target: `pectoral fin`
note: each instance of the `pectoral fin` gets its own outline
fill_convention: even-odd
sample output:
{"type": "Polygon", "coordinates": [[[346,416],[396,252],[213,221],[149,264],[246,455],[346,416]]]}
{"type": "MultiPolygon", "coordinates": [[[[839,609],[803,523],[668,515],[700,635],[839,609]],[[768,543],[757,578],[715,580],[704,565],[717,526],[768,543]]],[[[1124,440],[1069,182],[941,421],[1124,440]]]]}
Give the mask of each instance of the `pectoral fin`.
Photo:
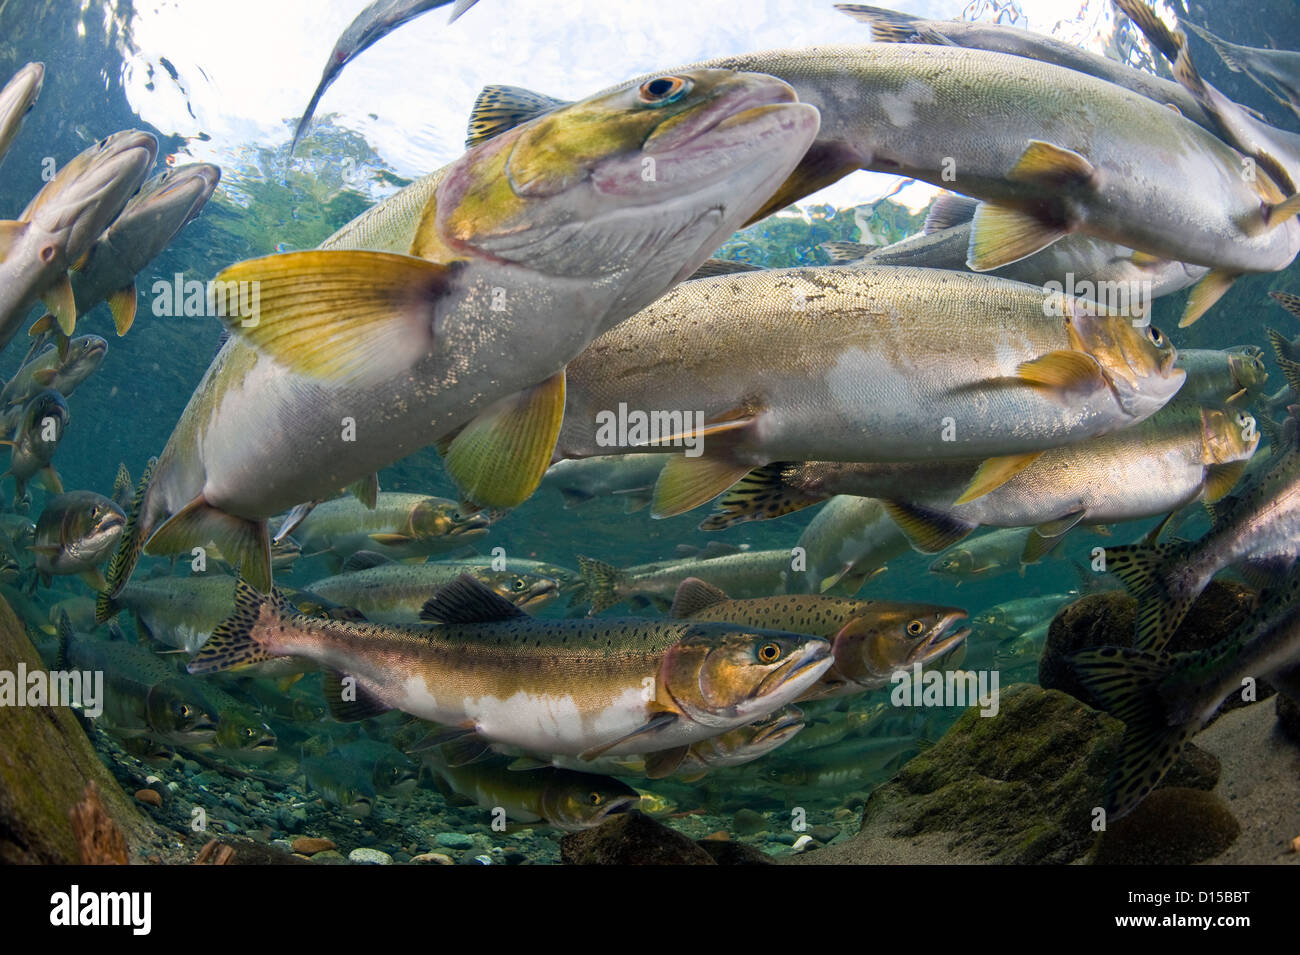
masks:
{"type": "Polygon", "coordinates": [[[680,766],[688,751],[688,747],[684,745],[669,749],[658,751],[644,755],[646,777],[652,779],[660,779],[669,776],[680,766]]]}
{"type": "Polygon", "coordinates": [[[322,670],[322,692],[327,708],[334,719],[340,722],[356,722],[380,715],[393,708],[373,695],[357,683],[356,678],[331,670],[322,670]]]}
{"type": "Polygon", "coordinates": [[[976,499],[994,490],[1004,484],[1029,465],[1044,452],[1039,451],[1022,454],[990,458],[981,463],[967,488],[953,504],[960,505],[976,499]]]}
{"type": "Polygon", "coordinates": [[[1031,140],[1028,146],[1008,175],[1008,179],[1058,188],[1071,185],[1090,185],[1095,181],[1096,171],[1092,164],[1078,152],[1039,140],[1031,140]]]}
{"type": "Polygon", "coordinates": [[[550,462],[563,418],[565,399],[565,372],[561,371],[544,382],[497,402],[465,426],[446,447],[444,461],[447,471],[466,499],[483,507],[510,508],[522,503],[536,490],[550,462]]]}
{"type": "Polygon", "coordinates": [[[266,521],[255,522],[231,515],[211,506],[200,496],[172,516],[156,530],[145,544],[143,552],[153,555],[186,553],[210,540],[214,541],[222,554],[239,569],[241,576],[252,586],[265,594],[271,587],[270,545],[266,521]]]}
{"type": "Polygon", "coordinates": [[[1226,293],[1240,273],[1219,269],[1212,270],[1191,289],[1183,314],[1179,322],[1179,327],[1187,327],[1194,323],[1226,293]]]}
{"type": "Polygon", "coordinates": [[[1036,527],[1036,531],[1044,537],[1054,538],[1064,534],[1077,525],[1083,519],[1087,508],[1079,507],[1055,519],[1042,523],[1036,527]]]}
{"type": "Polygon", "coordinates": [[[1046,389],[1064,392],[1091,390],[1107,385],[1096,358],[1082,352],[1058,349],[1039,358],[1023,363],[1017,368],[1016,377],[1029,384],[1046,389]]]}
{"type": "Polygon", "coordinates": [[[70,336],[75,329],[77,313],[75,303],[75,295],[68,275],[66,271],[41,297],[42,301],[56,320],[60,329],[64,335],[70,336]]]}
{"type": "Polygon", "coordinates": [[[116,332],[119,337],[124,336],[132,326],[137,312],[137,292],[133,281],[122,288],[110,293],[107,298],[107,302],[114,321],[116,332]]]}
{"type": "Polygon", "coordinates": [[[0,220],[0,261],[4,261],[10,253],[13,247],[21,238],[28,228],[28,223],[12,220],[0,220]]]}
{"type": "Polygon", "coordinates": [[[650,737],[676,723],[680,715],[671,711],[663,710],[656,713],[643,725],[621,737],[596,747],[587,750],[580,754],[581,759],[590,761],[619,746],[632,740],[644,737],[650,737]]]}
{"type": "Polygon", "coordinates": [[[437,263],[410,256],[368,251],[317,250],[268,256],[237,263],[216,276],[220,283],[254,283],[258,293],[254,315],[227,314],[222,318],[231,332],[294,372],[314,378],[365,385],[386,381],[403,373],[438,346],[437,325],[441,301],[448,295],[460,263],[437,263]]]}
{"type": "Polygon", "coordinates": [[[1212,464],[1207,467],[1205,473],[1205,487],[1204,498],[1206,502],[1213,503],[1219,501],[1230,492],[1237,483],[1247,467],[1248,461],[1243,460],[1217,464],[1212,464]]]}

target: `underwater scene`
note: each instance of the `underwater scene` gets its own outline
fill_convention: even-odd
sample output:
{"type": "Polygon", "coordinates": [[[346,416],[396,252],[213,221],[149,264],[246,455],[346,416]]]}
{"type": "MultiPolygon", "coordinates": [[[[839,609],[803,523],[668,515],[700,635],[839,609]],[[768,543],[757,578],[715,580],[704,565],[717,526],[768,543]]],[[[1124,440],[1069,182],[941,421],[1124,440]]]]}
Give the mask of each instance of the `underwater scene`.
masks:
{"type": "Polygon", "coordinates": [[[1293,0],[878,0],[888,7],[810,0],[529,3],[522,0],[0,0],[0,861],[23,864],[1300,864],[1300,11],[1293,0]]]}

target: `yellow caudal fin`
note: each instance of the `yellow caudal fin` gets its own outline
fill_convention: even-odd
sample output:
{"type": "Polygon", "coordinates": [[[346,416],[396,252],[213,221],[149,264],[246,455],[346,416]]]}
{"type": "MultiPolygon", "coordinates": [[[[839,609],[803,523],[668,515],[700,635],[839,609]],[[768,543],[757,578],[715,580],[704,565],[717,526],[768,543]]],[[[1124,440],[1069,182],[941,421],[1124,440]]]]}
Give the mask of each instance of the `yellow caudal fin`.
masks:
{"type": "Polygon", "coordinates": [[[1018,261],[1047,247],[1067,234],[1070,230],[1066,225],[1047,221],[1013,206],[986,202],[981,202],[973,218],[968,250],[967,267],[974,271],[984,272],[1018,261]]]}
{"type": "Polygon", "coordinates": [[[252,586],[267,593],[271,586],[270,543],[266,521],[255,522],[231,515],[211,506],[200,496],[172,516],[151,535],[144,548],[145,553],[156,555],[187,553],[194,547],[213,541],[227,560],[239,570],[241,576],[252,586]]]}
{"type": "Polygon", "coordinates": [[[1228,290],[1240,273],[1219,269],[1213,269],[1191,289],[1182,317],[1179,322],[1179,327],[1187,327],[1194,323],[1220,299],[1228,290]]]}
{"type": "Polygon", "coordinates": [[[110,293],[107,298],[107,303],[113,318],[116,332],[119,337],[123,336],[130,330],[136,317],[137,305],[137,291],[133,281],[122,288],[110,293]]]}
{"type": "Polygon", "coordinates": [[[70,336],[75,329],[77,313],[75,303],[75,297],[68,274],[65,271],[55,283],[42,294],[42,301],[50,311],[64,335],[70,336]]]}
{"type": "Polygon", "coordinates": [[[522,503],[535,491],[550,463],[563,419],[565,400],[565,374],[563,370],[542,383],[497,402],[462,428],[444,448],[444,466],[466,500],[483,507],[510,508],[522,503]]]}
{"type": "Polygon", "coordinates": [[[214,288],[224,291],[223,323],[235,334],[293,372],[315,378],[365,385],[393,379],[438,347],[437,319],[440,303],[448,294],[460,265],[431,262],[416,257],[369,251],[318,250],[268,256],[237,263],[218,274],[214,288]]]}
{"type": "Polygon", "coordinates": [[[726,491],[750,471],[750,466],[720,455],[691,457],[674,455],[663,468],[655,484],[651,514],[654,518],[664,518],[684,513],[706,503],[726,491]]]}
{"type": "Polygon", "coordinates": [[[954,505],[960,505],[976,499],[1000,487],[1036,460],[1043,452],[1037,451],[1020,454],[990,458],[982,462],[963,494],[954,501],[954,505]]]}

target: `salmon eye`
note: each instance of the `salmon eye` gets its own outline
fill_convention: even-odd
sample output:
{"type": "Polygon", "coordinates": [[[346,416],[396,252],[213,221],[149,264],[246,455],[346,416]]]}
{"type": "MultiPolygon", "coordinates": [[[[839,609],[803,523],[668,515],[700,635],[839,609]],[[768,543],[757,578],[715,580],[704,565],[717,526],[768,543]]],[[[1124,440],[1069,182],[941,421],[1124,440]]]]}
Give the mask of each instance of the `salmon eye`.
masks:
{"type": "Polygon", "coordinates": [[[1147,336],[1155,347],[1164,347],[1166,340],[1160,330],[1154,326],[1148,326],[1147,332],[1147,336]]]}
{"type": "Polygon", "coordinates": [[[765,663],[771,663],[776,661],[780,656],[780,647],[774,643],[767,643],[760,647],[757,655],[760,662],[765,663]]]}
{"type": "Polygon", "coordinates": [[[593,806],[599,806],[602,800],[599,793],[594,791],[588,794],[589,803],[593,806]]]}
{"type": "Polygon", "coordinates": [[[512,582],[512,589],[516,591],[522,591],[526,585],[525,581],[521,578],[515,578],[512,582]]]}
{"type": "Polygon", "coordinates": [[[639,91],[641,102],[654,106],[661,106],[677,101],[689,91],[691,85],[690,81],[684,78],[673,76],[663,76],[648,81],[641,86],[639,91]]]}
{"type": "Polygon", "coordinates": [[[915,637],[921,634],[924,629],[924,624],[919,620],[914,619],[907,624],[906,630],[908,634],[915,637]]]}

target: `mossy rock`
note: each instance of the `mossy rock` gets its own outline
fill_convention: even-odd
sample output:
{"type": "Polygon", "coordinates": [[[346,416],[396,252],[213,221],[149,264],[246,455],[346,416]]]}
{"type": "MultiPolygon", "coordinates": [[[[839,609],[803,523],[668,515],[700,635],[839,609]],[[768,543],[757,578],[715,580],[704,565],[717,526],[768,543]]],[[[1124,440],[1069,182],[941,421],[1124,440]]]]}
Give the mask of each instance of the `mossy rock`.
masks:
{"type": "MultiPolygon", "coordinates": [[[[96,785],[102,810],[125,838],[126,848],[136,857],[163,844],[162,833],[137,810],[95,752],[77,717],[68,707],[6,707],[0,718],[0,863],[29,864],[80,864],[81,847],[70,819],[70,811],[82,804],[89,784],[96,785]]],[[[6,602],[0,598],[0,669],[15,674],[21,661],[29,673],[44,668],[23,627],[6,602]]]]}
{"type": "MultiPolygon", "coordinates": [[[[1107,591],[1086,596],[1063,608],[1052,621],[1039,665],[1038,685],[1067,693],[1093,707],[1099,704],[1080,683],[1069,658],[1080,650],[1102,646],[1133,647],[1137,600],[1122,591],[1107,591]]],[[[1167,649],[1173,652],[1195,651],[1214,645],[1245,620],[1255,606],[1256,592],[1229,581],[1212,581],[1193,605],[1186,618],[1171,638],[1167,649]]],[[[1257,686],[1258,699],[1262,700],[1273,694],[1274,688],[1261,680],[1257,686]]],[[[1222,710],[1227,711],[1246,704],[1236,696],[1230,696],[1222,710]]]]}
{"type": "Polygon", "coordinates": [[[1188,865],[1211,859],[1228,849],[1240,834],[1241,826],[1222,799],[1214,793],[1188,788],[1162,788],[1152,793],[1130,814],[1110,824],[1099,840],[1092,861],[1096,864],[1188,865]]]}
{"type": "Polygon", "coordinates": [[[655,821],[637,811],[618,814],[592,829],[568,834],[561,841],[561,859],[565,865],[717,865],[712,855],[686,836],[655,821]]]}
{"type": "Polygon", "coordinates": [[[941,833],[957,861],[983,861],[999,863],[1067,863],[1083,857],[1096,837],[1091,824],[1122,733],[1121,723],[1064,693],[1018,683],[1001,691],[998,715],[984,718],[974,707],[963,714],[938,743],[906,764],[892,780],[875,790],[866,804],[860,832],[896,839],[941,833]]]}

